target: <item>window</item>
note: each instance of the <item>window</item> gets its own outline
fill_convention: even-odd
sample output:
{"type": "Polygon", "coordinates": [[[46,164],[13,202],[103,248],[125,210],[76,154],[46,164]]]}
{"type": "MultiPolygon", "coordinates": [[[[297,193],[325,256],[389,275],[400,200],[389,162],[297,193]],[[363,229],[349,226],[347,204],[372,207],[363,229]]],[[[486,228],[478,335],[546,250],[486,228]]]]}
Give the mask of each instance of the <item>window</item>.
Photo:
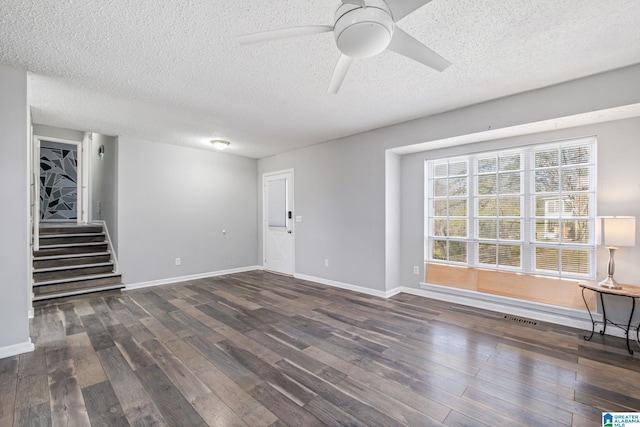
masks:
{"type": "Polygon", "coordinates": [[[467,263],[467,242],[469,221],[468,216],[468,194],[469,180],[467,159],[455,159],[453,160],[434,164],[433,171],[432,187],[433,193],[431,214],[432,246],[432,258],[438,260],[467,263]]]}
{"type": "Polygon", "coordinates": [[[459,157],[426,161],[425,210],[425,251],[427,262],[458,265],[567,278],[595,278],[595,241],[594,237],[595,175],[595,138],[590,138],[500,151],[481,153],[459,157]]]}

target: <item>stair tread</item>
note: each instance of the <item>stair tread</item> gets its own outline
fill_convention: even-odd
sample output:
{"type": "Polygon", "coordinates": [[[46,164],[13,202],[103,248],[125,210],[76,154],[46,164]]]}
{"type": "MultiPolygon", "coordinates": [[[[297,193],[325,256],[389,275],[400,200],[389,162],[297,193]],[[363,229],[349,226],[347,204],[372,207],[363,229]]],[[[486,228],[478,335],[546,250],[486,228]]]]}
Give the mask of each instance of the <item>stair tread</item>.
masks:
{"type": "Polygon", "coordinates": [[[105,230],[96,226],[91,226],[89,227],[73,227],[43,228],[45,229],[40,228],[39,233],[40,236],[46,236],[54,234],[62,234],[64,235],[82,233],[101,233],[105,230]]]}
{"type": "Polygon", "coordinates": [[[104,273],[100,274],[88,275],[82,276],[78,276],[69,278],[49,280],[40,282],[35,282],[32,286],[37,287],[65,283],[69,283],[85,281],[96,279],[108,278],[115,277],[121,277],[121,273],[104,273]]]}
{"type": "Polygon", "coordinates": [[[66,234],[68,233],[58,234],[42,234],[38,236],[41,238],[47,239],[50,238],[58,238],[81,237],[86,237],[103,236],[106,234],[103,232],[91,232],[87,233],[76,233],[70,234],[72,233],[66,234]]]}
{"type": "Polygon", "coordinates": [[[67,230],[71,231],[80,230],[92,230],[102,228],[101,226],[97,225],[80,225],[82,226],[74,225],[69,225],[65,226],[55,226],[39,227],[39,231],[46,233],[52,232],[56,232],[56,230],[63,230],[66,232],[67,230]]]}
{"type": "Polygon", "coordinates": [[[91,257],[109,255],[112,253],[106,250],[105,252],[89,252],[74,254],[56,255],[38,256],[34,256],[32,260],[36,261],[52,260],[59,259],[68,259],[72,258],[91,257]]]}
{"type": "Polygon", "coordinates": [[[44,245],[40,245],[38,250],[48,249],[65,248],[88,246],[106,245],[107,244],[106,240],[101,242],[94,242],[74,243],[62,244],[44,245]]]}
{"type": "Polygon", "coordinates": [[[118,289],[122,289],[126,286],[123,284],[122,284],[108,286],[96,287],[89,288],[72,291],[48,294],[36,296],[33,299],[34,302],[39,301],[50,299],[59,298],[78,295],[86,294],[94,292],[100,292],[118,289]]]}
{"type": "Polygon", "coordinates": [[[109,261],[107,262],[98,263],[84,264],[72,265],[68,266],[52,267],[38,269],[34,269],[32,273],[40,273],[45,272],[60,271],[78,269],[107,266],[110,265],[114,265],[113,261],[109,261]]]}

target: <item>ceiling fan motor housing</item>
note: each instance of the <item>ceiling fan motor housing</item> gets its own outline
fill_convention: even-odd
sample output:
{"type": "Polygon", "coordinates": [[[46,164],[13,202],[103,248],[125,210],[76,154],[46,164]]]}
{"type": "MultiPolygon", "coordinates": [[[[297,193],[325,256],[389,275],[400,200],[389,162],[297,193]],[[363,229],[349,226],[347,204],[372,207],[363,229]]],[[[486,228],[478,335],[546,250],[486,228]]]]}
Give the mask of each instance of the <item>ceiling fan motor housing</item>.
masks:
{"type": "Polygon", "coordinates": [[[336,11],[335,18],[334,34],[337,46],[344,55],[356,58],[364,58],[373,56],[385,50],[389,44],[393,35],[394,23],[390,10],[383,0],[369,0],[364,7],[344,2],[336,11]]]}

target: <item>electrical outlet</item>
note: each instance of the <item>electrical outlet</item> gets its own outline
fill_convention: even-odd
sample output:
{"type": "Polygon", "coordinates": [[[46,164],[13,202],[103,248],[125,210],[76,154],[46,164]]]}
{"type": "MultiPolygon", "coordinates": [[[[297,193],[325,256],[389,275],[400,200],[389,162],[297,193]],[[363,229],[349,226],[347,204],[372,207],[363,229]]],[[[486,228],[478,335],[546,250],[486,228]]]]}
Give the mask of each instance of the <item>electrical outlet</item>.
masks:
{"type": "Polygon", "coordinates": [[[420,273],[419,266],[413,266],[413,274],[415,275],[419,275],[420,273]]]}
{"type": "Polygon", "coordinates": [[[182,258],[179,257],[175,258],[175,264],[176,266],[180,266],[181,264],[181,259],[182,258]]]}
{"type": "Polygon", "coordinates": [[[324,262],[325,267],[329,267],[329,260],[327,259],[325,259],[324,262]]]}

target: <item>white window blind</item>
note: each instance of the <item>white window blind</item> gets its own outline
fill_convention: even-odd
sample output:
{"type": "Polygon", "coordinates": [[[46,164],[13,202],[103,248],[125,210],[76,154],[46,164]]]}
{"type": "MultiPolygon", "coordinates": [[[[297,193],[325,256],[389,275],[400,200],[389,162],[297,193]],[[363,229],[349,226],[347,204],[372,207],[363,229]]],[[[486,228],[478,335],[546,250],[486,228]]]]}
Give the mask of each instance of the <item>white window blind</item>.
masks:
{"type": "Polygon", "coordinates": [[[425,204],[425,253],[426,261],[569,278],[595,278],[595,158],[595,138],[585,138],[560,143],[544,144],[516,149],[480,153],[459,157],[426,161],[425,204]]]}

